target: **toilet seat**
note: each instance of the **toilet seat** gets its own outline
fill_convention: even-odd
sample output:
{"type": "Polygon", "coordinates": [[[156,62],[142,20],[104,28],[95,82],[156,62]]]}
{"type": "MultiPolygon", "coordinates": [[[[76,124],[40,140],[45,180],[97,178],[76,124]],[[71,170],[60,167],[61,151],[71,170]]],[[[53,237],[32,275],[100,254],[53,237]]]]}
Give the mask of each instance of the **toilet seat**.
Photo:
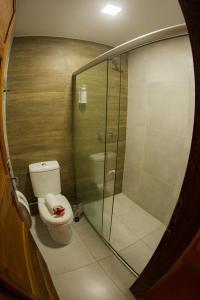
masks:
{"type": "Polygon", "coordinates": [[[70,223],[73,219],[73,213],[70,205],[66,197],[61,194],[57,194],[59,195],[55,195],[56,200],[56,204],[57,203],[65,208],[65,214],[62,216],[56,217],[58,216],[53,215],[50,213],[48,207],[47,209],[45,198],[38,198],[38,207],[41,218],[43,219],[45,223],[56,225],[60,225],[70,223]]]}

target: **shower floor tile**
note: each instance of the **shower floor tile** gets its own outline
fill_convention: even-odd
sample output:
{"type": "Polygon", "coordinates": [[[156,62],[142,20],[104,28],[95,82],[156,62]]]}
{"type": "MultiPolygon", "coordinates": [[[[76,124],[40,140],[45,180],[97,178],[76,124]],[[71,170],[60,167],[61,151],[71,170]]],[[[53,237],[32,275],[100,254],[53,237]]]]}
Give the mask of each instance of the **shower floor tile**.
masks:
{"type": "Polygon", "coordinates": [[[133,206],[129,207],[126,211],[121,214],[117,215],[117,219],[125,225],[135,234],[139,237],[141,238],[150,233],[160,226],[162,223],[137,205],[133,203],[133,206]]]}
{"type": "Polygon", "coordinates": [[[105,244],[95,231],[93,229],[89,223],[87,222],[81,226],[78,230],[79,235],[84,244],[86,245],[93,257],[97,260],[110,256],[112,254],[110,250],[105,244]]]}
{"type": "Polygon", "coordinates": [[[142,239],[147,245],[148,246],[152,249],[155,250],[157,247],[166,229],[166,226],[162,224],[152,232],[149,234],[143,237],[142,239]]]}
{"type": "Polygon", "coordinates": [[[112,225],[110,239],[110,243],[115,250],[118,251],[129,246],[133,244],[139,240],[139,237],[136,235],[130,230],[114,216],[112,221],[112,225]]]}
{"type": "Polygon", "coordinates": [[[119,252],[119,253],[132,268],[139,274],[141,273],[150,259],[154,252],[154,250],[153,250],[149,247],[142,241],[139,241],[134,244],[120,251],[119,252]]]}
{"type": "Polygon", "coordinates": [[[114,202],[113,212],[115,216],[116,216],[123,213],[124,212],[126,212],[128,208],[132,207],[133,205],[133,201],[128,198],[127,196],[122,193],[115,195],[114,202]]]}
{"type": "MultiPolygon", "coordinates": [[[[136,272],[140,274],[150,259],[157,247],[167,227],[157,219],[135,203],[122,193],[119,194],[115,195],[113,210],[112,225],[111,229],[110,242],[111,245],[121,256],[136,272]]],[[[111,204],[105,206],[105,210],[111,204]]],[[[111,198],[107,198],[106,201],[110,200],[111,202],[111,198]]]]}

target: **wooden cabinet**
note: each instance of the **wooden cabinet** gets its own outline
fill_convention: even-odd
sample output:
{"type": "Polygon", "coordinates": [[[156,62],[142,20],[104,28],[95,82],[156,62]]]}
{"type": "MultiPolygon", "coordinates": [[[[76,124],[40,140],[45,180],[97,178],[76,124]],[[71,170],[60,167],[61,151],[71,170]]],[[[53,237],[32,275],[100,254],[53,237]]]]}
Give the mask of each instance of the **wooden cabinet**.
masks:
{"type": "Polygon", "coordinates": [[[15,15],[14,9],[15,5],[14,0],[0,0],[0,299],[20,299],[55,300],[59,299],[51,279],[48,269],[44,260],[41,255],[39,250],[32,237],[26,224],[23,219],[14,189],[7,169],[6,158],[6,153],[4,145],[3,134],[2,109],[2,101],[4,89],[4,67],[6,63],[8,52],[12,38],[12,31],[15,15]]]}

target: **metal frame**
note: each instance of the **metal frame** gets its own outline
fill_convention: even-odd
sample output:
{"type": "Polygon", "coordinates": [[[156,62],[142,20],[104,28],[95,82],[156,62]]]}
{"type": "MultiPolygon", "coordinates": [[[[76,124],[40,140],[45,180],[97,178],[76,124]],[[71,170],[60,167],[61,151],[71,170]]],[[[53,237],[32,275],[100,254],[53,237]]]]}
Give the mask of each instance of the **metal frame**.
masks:
{"type": "Polygon", "coordinates": [[[73,72],[73,76],[75,76],[100,63],[115,56],[122,54],[140,47],[156,42],[172,38],[181,36],[188,35],[186,24],[181,24],[169,27],[156,31],[149,33],[133,39],[118,46],[100,55],[96,58],[77,70],[77,71],[73,72]]]}

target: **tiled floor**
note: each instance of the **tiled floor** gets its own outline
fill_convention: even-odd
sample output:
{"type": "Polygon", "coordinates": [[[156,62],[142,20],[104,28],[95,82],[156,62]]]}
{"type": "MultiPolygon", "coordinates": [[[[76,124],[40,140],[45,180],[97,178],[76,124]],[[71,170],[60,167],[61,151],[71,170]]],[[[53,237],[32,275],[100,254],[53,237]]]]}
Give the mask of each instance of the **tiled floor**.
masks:
{"type": "Polygon", "coordinates": [[[83,217],[80,222],[72,224],[73,234],[73,239],[70,245],[61,247],[54,243],[51,239],[45,226],[40,220],[39,216],[33,217],[33,225],[31,231],[47,263],[56,288],[61,300],[126,300],[128,299],[133,300],[135,299],[129,290],[129,288],[136,279],[133,275],[113,254],[110,250],[99,237],[83,217]]]}
{"type": "MultiPolygon", "coordinates": [[[[47,263],[57,290],[61,300],[115,300],[135,299],[129,290],[129,288],[136,279],[132,273],[118,260],[93,229],[86,219],[82,218],[79,223],[72,223],[73,237],[72,243],[67,246],[59,246],[51,240],[46,227],[41,221],[38,215],[33,220],[32,233],[47,263]]],[[[115,196],[110,242],[112,246],[136,272],[141,273],[154,252],[166,228],[161,222],[141,208],[122,193],[115,196]]],[[[112,198],[106,198],[104,206],[106,216],[106,207],[110,209],[112,198]]]]}
{"type": "MultiPolygon", "coordinates": [[[[157,219],[144,210],[139,206],[122,193],[119,194],[115,195],[113,210],[113,215],[111,231],[110,242],[112,246],[125,260],[138,274],[140,274],[150,259],[159,243],[167,227],[164,225],[157,219]]],[[[105,199],[104,209],[105,209],[104,213],[106,213],[106,209],[110,207],[109,201],[113,201],[111,197],[105,199]]]]}

